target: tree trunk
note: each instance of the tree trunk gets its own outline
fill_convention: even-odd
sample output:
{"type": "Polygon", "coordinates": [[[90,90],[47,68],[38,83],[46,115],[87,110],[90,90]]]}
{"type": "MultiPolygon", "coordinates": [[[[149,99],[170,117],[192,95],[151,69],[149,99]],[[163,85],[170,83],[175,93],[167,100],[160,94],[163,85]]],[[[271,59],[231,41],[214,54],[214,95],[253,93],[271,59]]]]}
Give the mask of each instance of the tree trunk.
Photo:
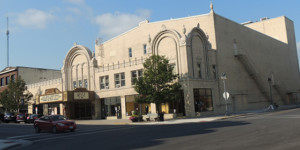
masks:
{"type": "Polygon", "coordinates": [[[156,103],[156,110],[159,115],[161,112],[161,108],[159,107],[161,107],[159,103],[156,103]]]}

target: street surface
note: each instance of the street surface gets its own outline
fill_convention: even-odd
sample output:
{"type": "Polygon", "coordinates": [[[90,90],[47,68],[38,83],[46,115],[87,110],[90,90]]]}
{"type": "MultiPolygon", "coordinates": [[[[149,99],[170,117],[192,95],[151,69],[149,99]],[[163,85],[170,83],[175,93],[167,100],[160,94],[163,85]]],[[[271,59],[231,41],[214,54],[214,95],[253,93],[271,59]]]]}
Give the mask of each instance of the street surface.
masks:
{"type": "Polygon", "coordinates": [[[78,125],[78,131],[53,134],[49,132],[34,133],[33,124],[17,124],[11,123],[7,124],[3,123],[0,124],[0,139],[5,139],[26,140],[24,146],[14,148],[14,149],[31,150],[44,149],[42,150],[65,149],[81,150],[100,149],[117,149],[121,150],[134,149],[147,149],[151,150],[166,149],[188,149],[193,150],[197,149],[210,150],[254,150],[259,149],[286,150],[292,150],[299,149],[300,145],[300,108],[287,110],[237,117],[209,122],[205,122],[165,125],[78,125]]]}

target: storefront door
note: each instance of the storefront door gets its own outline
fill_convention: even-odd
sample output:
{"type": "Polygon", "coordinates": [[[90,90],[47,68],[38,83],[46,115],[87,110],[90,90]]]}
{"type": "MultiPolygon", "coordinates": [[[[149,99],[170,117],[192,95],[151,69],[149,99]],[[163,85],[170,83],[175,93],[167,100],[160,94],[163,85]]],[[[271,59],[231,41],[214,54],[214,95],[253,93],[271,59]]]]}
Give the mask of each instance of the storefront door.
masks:
{"type": "Polygon", "coordinates": [[[89,101],[76,101],[78,102],[74,102],[75,112],[75,119],[90,119],[92,118],[91,111],[92,111],[91,106],[91,102],[89,101]]]}
{"type": "Polygon", "coordinates": [[[120,97],[113,97],[109,98],[105,98],[101,99],[101,110],[102,118],[105,118],[109,116],[115,116],[119,119],[123,118],[122,117],[121,110],[121,101],[120,97]]]}

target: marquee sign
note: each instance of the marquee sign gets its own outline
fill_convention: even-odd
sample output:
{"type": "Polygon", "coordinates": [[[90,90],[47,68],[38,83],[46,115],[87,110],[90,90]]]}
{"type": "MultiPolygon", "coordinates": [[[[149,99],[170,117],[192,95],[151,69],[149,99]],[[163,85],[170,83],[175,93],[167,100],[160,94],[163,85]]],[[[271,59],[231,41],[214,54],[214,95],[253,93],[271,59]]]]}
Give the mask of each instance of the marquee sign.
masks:
{"type": "Polygon", "coordinates": [[[62,99],[62,94],[51,94],[53,95],[48,95],[40,96],[40,103],[46,103],[51,102],[62,101],[63,97],[62,99]]]}
{"type": "Polygon", "coordinates": [[[74,99],[76,100],[80,100],[89,99],[89,92],[74,92],[74,99]]]}

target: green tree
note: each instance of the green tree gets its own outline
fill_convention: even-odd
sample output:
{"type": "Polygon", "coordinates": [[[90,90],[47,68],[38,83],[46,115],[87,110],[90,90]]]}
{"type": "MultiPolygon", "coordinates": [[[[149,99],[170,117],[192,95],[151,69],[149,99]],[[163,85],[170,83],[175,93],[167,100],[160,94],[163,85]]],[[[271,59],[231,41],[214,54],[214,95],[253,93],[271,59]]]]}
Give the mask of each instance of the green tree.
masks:
{"type": "Polygon", "coordinates": [[[24,94],[24,91],[27,90],[26,83],[20,76],[14,81],[11,80],[8,85],[8,88],[1,93],[0,96],[0,102],[7,111],[15,111],[19,112],[19,111],[24,105],[32,95],[32,94],[24,94]]]}
{"type": "MultiPolygon", "coordinates": [[[[4,108],[10,108],[10,106],[8,105],[10,105],[8,96],[9,94],[8,95],[8,90],[6,89],[0,93],[0,102],[4,108]]],[[[8,111],[10,111],[9,109],[8,111]]]]}
{"type": "Polygon", "coordinates": [[[140,95],[136,97],[135,100],[138,103],[155,103],[158,113],[161,113],[161,108],[160,108],[162,103],[172,102],[177,101],[180,93],[180,88],[181,86],[176,79],[178,79],[178,75],[173,73],[174,66],[169,64],[169,60],[162,56],[157,55],[153,55],[146,59],[143,65],[144,66],[143,77],[135,80],[135,87],[134,87],[137,93],[140,95]]]}

